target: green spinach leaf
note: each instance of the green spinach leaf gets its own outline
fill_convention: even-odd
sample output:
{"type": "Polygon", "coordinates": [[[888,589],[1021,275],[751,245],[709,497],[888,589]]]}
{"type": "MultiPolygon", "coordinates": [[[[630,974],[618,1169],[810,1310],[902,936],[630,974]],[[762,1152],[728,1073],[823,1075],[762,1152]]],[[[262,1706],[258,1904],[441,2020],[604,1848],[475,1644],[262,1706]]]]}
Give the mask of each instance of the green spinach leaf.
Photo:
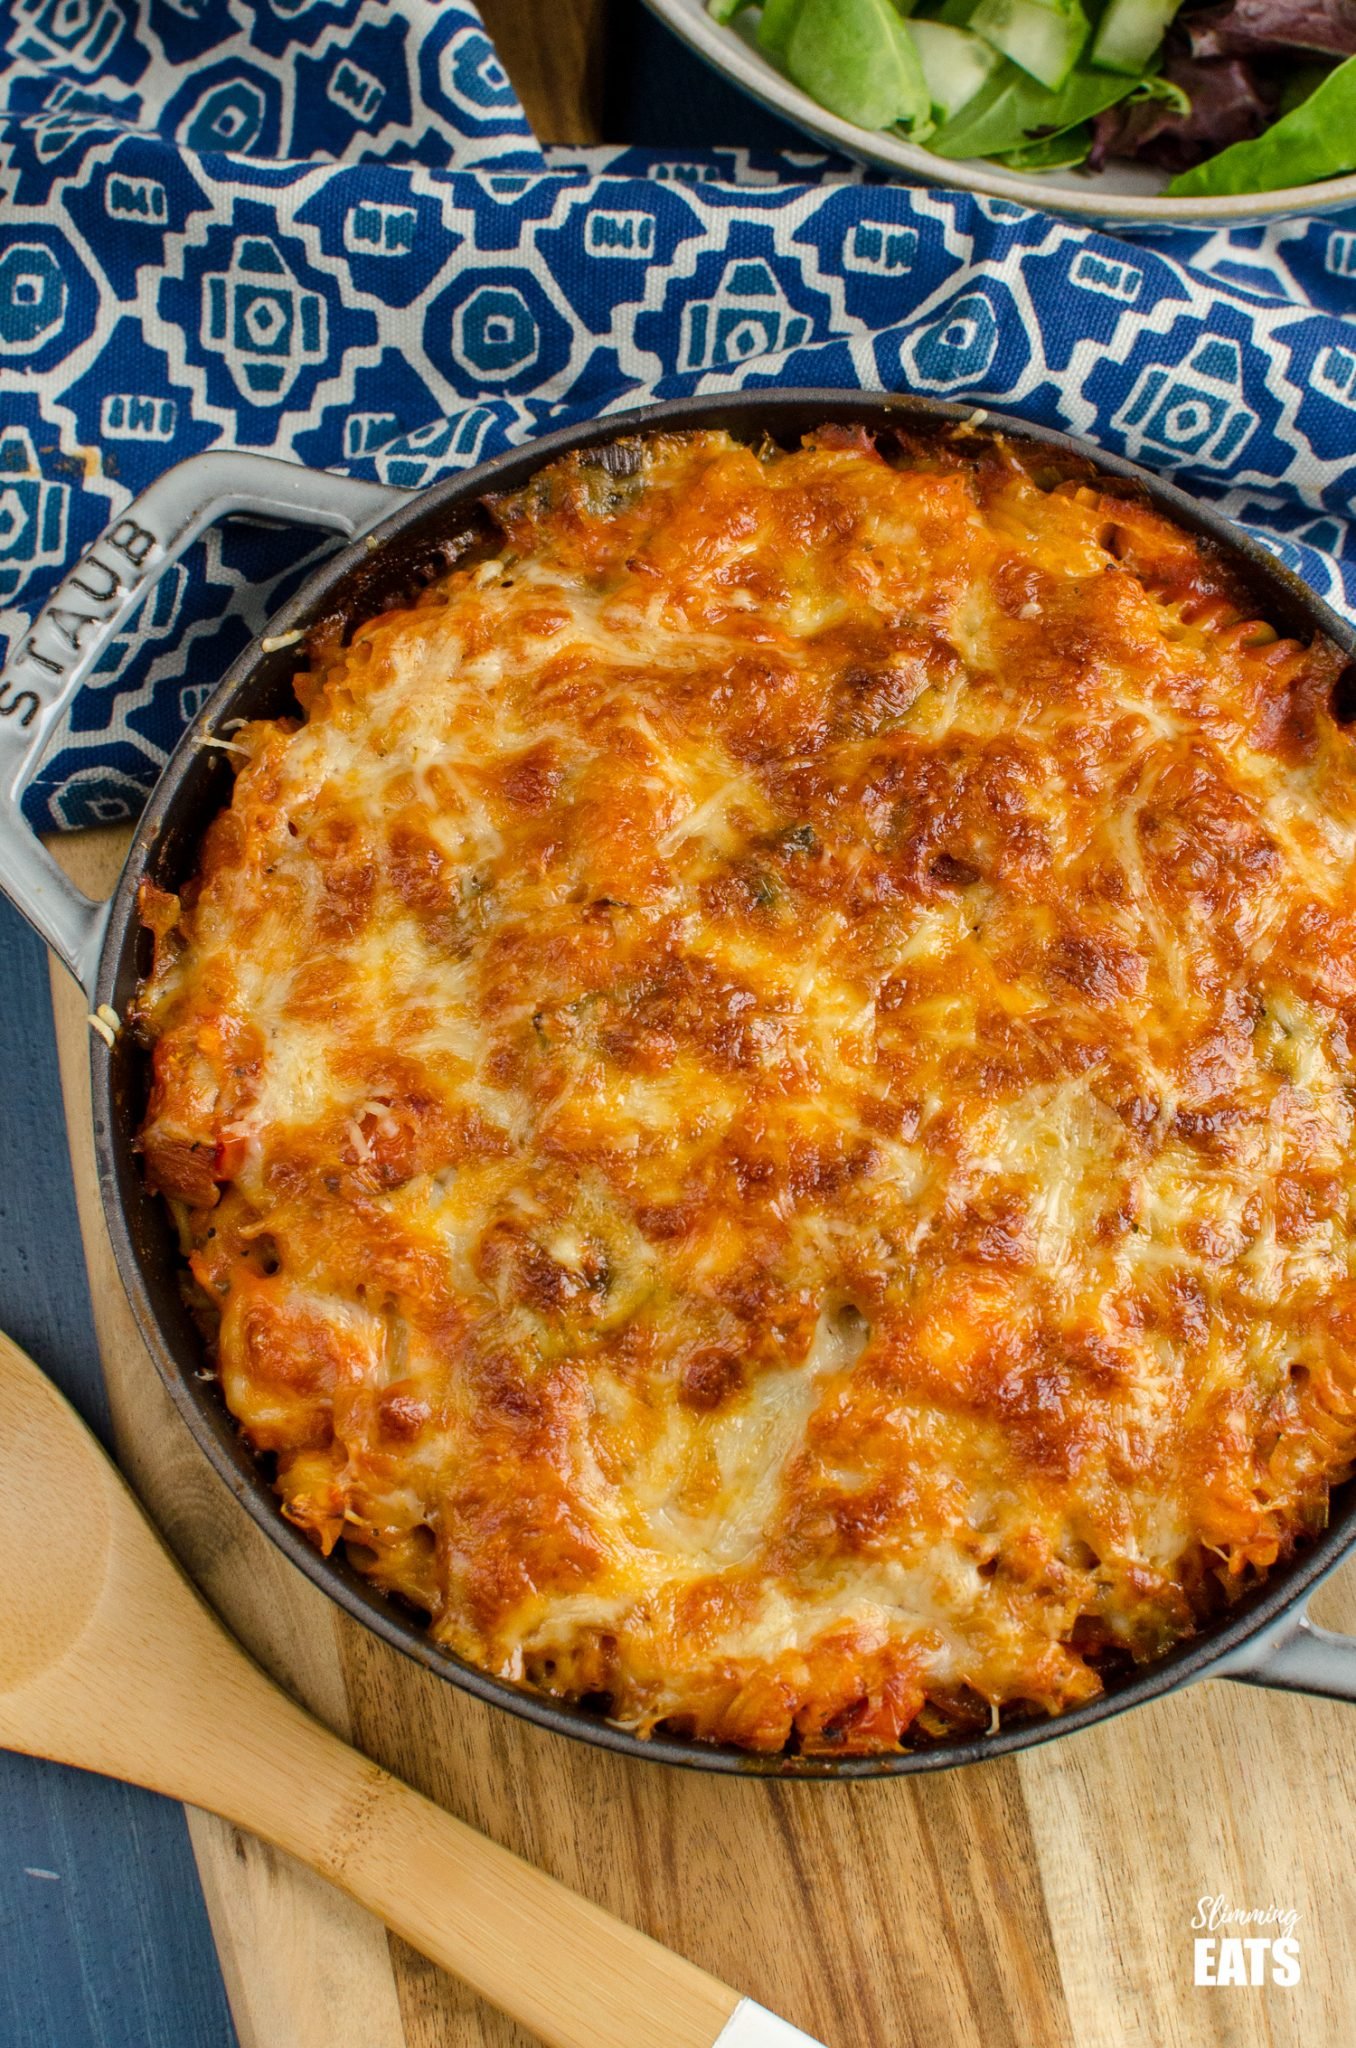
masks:
{"type": "Polygon", "coordinates": [[[1278,190],[1334,177],[1356,169],[1356,57],[1351,57],[1324,78],[1311,95],[1255,139],[1236,144],[1172,180],[1166,188],[1168,196],[1196,198],[1278,190]]]}
{"type": "Polygon", "coordinates": [[[1085,160],[1091,147],[1092,129],[1090,123],[1082,123],[1049,137],[1003,154],[999,160],[1008,168],[1018,171],[1045,171],[1075,167],[1085,160]]]}
{"type": "Polygon", "coordinates": [[[931,128],[931,100],[914,47],[903,22],[889,0],[800,0],[787,40],[784,61],[790,79],[828,110],[864,128],[878,129],[899,123],[917,132],[931,128]]]}
{"type": "Polygon", "coordinates": [[[1005,64],[962,111],[929,139],[928,147],[940,156],[956,159],[1005,154],[1045,142],[1085,122],[1134,91],[1137,80],[1079,64],[1058,91],[1049,91],[1013,64],[1005,64]]]}
{"type": "Polygon", "coordinates": [[[784,64],[790,36],[803,0],[764,0],[757,32],[757,39],[760,49],[777,63],[784,64]]]}

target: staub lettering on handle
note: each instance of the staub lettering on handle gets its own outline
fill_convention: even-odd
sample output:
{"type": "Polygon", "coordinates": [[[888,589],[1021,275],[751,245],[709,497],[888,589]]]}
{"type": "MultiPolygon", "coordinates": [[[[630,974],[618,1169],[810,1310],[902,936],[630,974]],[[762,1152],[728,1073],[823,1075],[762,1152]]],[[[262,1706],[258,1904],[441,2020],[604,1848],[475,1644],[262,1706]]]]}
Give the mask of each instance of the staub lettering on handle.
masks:
{"type": "Polygon", "coordinates": [[[22,791],[66,706],[167,567],[214,521],[237,512],[326,529],[349,537],[368,528],[404,501],[404,491],[248,452],[207,450],[164,471],[114,522],[63,580],[25,634],[0,678],[0,887],[92,996],[108,919],[108,905],[91,902],[75,887],[23,821],[22,791]]]}
{"type": "Polygon", "coordinates": [[[63,583],[20,646],[11,671],[0,686],[0,718],[15,721],[25,732],[40,714],[43,704],[41,684],[45,675],[63,685],[82,654],[86,639],[106,627],[113,613],[123,608],[165,553],[165,545],[154,531],[129,516],[115,523],[63,583]],[[30,674],[33,668],[43,672],[43,676],[30,674]]]}

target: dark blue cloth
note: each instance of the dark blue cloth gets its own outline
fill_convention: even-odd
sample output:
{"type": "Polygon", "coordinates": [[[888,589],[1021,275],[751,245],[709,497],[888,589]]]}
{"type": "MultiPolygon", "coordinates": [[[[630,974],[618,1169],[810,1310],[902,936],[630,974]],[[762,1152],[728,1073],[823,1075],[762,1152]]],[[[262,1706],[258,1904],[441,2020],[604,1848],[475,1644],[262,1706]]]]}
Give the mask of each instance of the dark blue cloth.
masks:
{"type": "MultiPolygon", "coordinates": [[[[16,630],[83,544],[169,461],[207,446],[258,448],[415,486],[539,429],[660,394],[763,382],[906,388],[1008,408],[1173,472],[1247,522],[1285,559],[1338,602],[1356,602],[1356,543],[1348,530],[1356,475],[1356,213],[1210,232],[1176,228],[1114,238],[995,199],[890,185],[781,142],[753,110],[738,125],[759,147],[540,148],[468,0],[243,0],[234,8],[145,1],[3,0],[7,239],[0,257],[0,606],[0,627],[16,630]]],[[[277,596],[277,543],[240,524],[220,530],[165,580],[78,702],[28,798],[34,822],[67,826],[134,813],[188,716],[277,596]]]]}

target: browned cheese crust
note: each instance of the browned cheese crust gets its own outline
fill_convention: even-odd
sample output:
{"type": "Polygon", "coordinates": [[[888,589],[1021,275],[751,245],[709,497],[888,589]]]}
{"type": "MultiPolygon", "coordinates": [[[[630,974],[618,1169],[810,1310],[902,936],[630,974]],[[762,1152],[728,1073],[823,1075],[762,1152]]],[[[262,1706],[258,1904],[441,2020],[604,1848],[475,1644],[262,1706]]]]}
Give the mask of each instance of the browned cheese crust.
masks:
{"type": "Polygon", "coordinates": [[[175,1201],[227,1403],[256,1450],[273,1454],[285,1514],[429,1614],[436,1639],[487,1671],[570,1698],[604,1695],[617,1722],[771,1750],[866,1751],[1089,1699],[1115,1664],[1158,1656],[1313,1534],[1353,1460],[1356,795],[1352,741],[1331,715],[1338,651],[1277,637],[1205,547],[1133,497],[987,436],[882,437],[826,428],[789,453],[705,431],[630,444],[629,460],[563,459],[493,509],[498,539],[411,604],[319,645],[298,684],[305,717],[245,726],[239,777],[181,897],[145,892],[157,959],[138,1006],[155,1073],[142,1142],[150,1182],[175,1201]]]}

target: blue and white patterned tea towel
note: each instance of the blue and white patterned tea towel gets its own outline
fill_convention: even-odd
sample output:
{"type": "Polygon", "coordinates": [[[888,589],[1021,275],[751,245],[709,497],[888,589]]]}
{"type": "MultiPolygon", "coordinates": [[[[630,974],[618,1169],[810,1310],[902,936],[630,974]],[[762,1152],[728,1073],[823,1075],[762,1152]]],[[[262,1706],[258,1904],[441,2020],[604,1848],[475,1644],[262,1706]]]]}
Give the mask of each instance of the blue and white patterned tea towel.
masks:
{"type": "MultiPolygon", "coordinates": [[[[0,0],[0,634],[13,638],[73,558],[137,490],[178,457],[211,446],[261,448],[308,463],[418,486],[537,430],[650,397],[747,384],[880,385],[990,403],[1096,439],[1219,499],[1322,591],[1356,608],[1356,213],[1219,232],[1166,231],[1115,239],[1002,202],[881,183],[819,157],[699,150],[680,163],[642,150],[541,148],[468,0],[0,0]]],[[[184,723],[307,558],[275,533],[235,520],[214,531],[169,575],[78,702],[27,801],[35,825],[75,826],[134,814],[184,723]]]]}

